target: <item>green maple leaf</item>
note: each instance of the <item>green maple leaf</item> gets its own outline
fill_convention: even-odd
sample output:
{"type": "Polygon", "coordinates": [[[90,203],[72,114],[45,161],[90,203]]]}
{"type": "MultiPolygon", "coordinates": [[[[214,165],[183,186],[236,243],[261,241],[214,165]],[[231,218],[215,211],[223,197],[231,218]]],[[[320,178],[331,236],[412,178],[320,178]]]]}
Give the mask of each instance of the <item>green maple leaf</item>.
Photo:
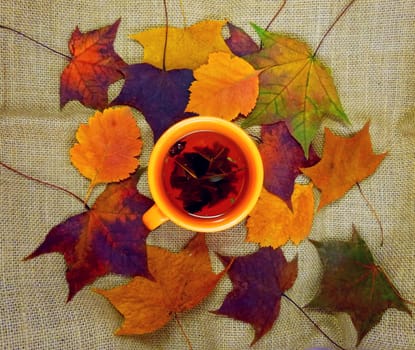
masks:
{"type": "Polygon", "coordinates": [[[301,145],[307,158],[310,144],[319,128],[324,117],[329,116],[349,123],[347,116],[344,112],[328,68],[318,61],[307,44],[296,39],[275,33],[271,33],[253,24],[263,44],[263,49],[253,54],[243,57],[257,69],[261,69],[259,95],[256,106],[241,126],[246,127],[261,124],[270,124],[284,119],[292,135],[301,145]]]}
{"type": "Polygon", "coordinates": [[[383,271],[380,266],[376,265],[370,250],[354,227],[351,240],[346,242],[342,241],[320,242],[310,240],[317,249],[322,262],[324,270],[319,292],[307,306],[326,312],[345,312],[349,314],[358,334],[357,346],[363,338],[375,325],[379,323],[384,312],[389,308],[395,308],[400,311],[404,311],[411,315],[411,311],[407,307],[404,300],[395,287],[383,271]]]}

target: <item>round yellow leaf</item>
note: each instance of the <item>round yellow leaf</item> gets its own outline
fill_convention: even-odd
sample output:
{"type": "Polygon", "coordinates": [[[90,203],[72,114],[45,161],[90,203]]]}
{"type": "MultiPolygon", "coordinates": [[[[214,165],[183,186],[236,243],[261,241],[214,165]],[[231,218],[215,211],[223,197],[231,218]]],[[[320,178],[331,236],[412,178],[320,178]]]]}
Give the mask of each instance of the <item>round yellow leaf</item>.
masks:
{"type": "Polygon", "coordinates": [[[209,59],[207,64],[203,65],[194,71],[195,80],[190,87],[190,99],[185,111],[198,113],[200,115],[216,116],[228,120],[233,120],[240,114],[247,115],[255,106],[259,90],[259,81],[258,77],[259,71],[257,71],[247,62],[243,59],[238,57],[232,57],[229,53],[217,52],[209,55],[209,59]]]}
{"type": "Polygon", "coordinates": [[[91,185],[93,186],[99,183],[106,183],[119,181],[129,177],[132,172],[138,167],[139,163],[136,157],[141,154],[142,143],[140,131],[129,107],[122,107],[105,109],[102,113],[98,111],[88,120],[88,124],[82,124],[78,129],[76,135],[77,143],[71,148],[70,153],[71,161],[76,168],[80,171],[82,175],[91,180],[91,185]]]}

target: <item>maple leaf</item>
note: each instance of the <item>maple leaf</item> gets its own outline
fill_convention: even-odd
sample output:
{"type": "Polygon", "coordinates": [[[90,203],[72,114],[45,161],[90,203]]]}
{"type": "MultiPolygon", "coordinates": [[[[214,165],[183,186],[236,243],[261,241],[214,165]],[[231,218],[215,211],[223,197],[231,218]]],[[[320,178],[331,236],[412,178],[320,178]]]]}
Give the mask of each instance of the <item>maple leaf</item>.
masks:
{"type": "Polygon", "coordinates": [[[233,57],[229,54],[220,52],[210,54],[207,64],[200,67],[194,71],[195,80],[190,87],[190,99],[185,111],[197,113],[201,115],[216,116],[228,120],[234,119],[240,114],[247,115],[254,108],[258,94],[258,72],[248,63],[244,60],[238,57],[233,57]]]}
{"type": "Polygon", "coordinates": [[[255,207],[249,216],[246,225],[248,230],[246,240],[250,242],[258,243],[262,246],[269,246],[276,248],[283,246],[290,238],[296,246],[308,235],[311,229],[314,215],[314,200],[312,188],[312,183],[307,185],[295,184],[294,191],[292,197],[292,211],[288,208],[285,202],[265,189],[262,190],[258,201],[255,207]]]}
{"type": "Polygon", "coordinates": [[[223,315],[245,322],[249,323],[255,328],[255,336],[251,344],[252,345],[256,342],[271,329],[279,314],[281,297],[284,292],[292,287],[297,277],[298,266],[297,261],[297,257],[290,262],[287,262],[281,249],[261,248],[258,251],[252,254],[235,258],[227,256],[219,256],[224,265],[228,266],[233,259],[233,262],[229,269],[228,274],[233,284],[233,289],[226,297],[220,308],[213,313],[223,315]]]}
{"type": "Polygon", "coordinates": [[[328,70],[314,55],[308,46],[299,40],[275,33],[271,33],[253,24],[263,44],[263,49],[257,53],[243,57],[257,69],[264,69],[259,77],[260,81],[259,97],[255,108],[244,122],[242,126],[246,127],[257,124],[269,124],[281,120],[285,120],[292,135],[301,145],[307,158],[309,147],[324,117],[331,116],[339,120],[349,122],[339,100],[335,86],[328,70]]]}
{"type": "Polygon", "coordinates": [[[79,100],[84,106],[101,110],[107,106],[108,102],[108,89],[109,85],[123,78],[120,69],[127,65],[115,51],[113,45],[119,24],[121,20],[117,20],[114,24],[95,30],[85,33],[81,33],[78,27],[73,32],[69,42],[69,50],[72,56],[72,59],[67,67],[63,71],[61,75],[60,88],[60,107],[63,108],[66,103],[72,100],[79,100]]]}
{"type": "Polygon", "coordinates": [[[303,150],[297,141],[290,134],[284,121],[273,124],[261,126],[261,142],[258,147],[263,161],[264,169],[264,187],[270,192],[284,200],[288,207],[292,209],[291,197],[294,187],[295,178],[301,173],[300,167],[309,167],[317,163],[320,159],[311,145],[309,149],[309,159],[305,158],[303,150]]]}
{"type": "Polygon", "coordinates": [[[76,135],[77,142],[70,150],[70,155],[73,165],[87,178],[91,180],[90,191],[97,183],[105,183],[119,181],[129,177],[132,172],[138,167],[139,163],[136,157],[141,154],[142,144],[140,130],[129,107],[121,107],[119,108],[109,108],[103,111],[102,113],[98,111],[88,120],[88,124],[81,124],[78,129],[76,135]]]}
{"type": "Polygon", "coordinates": [[[157,68],[149,64],[143,63],[128,66],[122,70],[126,78],[125,83],[119,95],[115,100],[111,102],[111,106],[118,105],[127,105],[135,108],[142,113],[153,131],[154,141],[156,141],[166,129],[181,119],[191,116],[192,114],[185,113],[185,109],[189,98],[189,90],[190,85],[194,79],[192,71],[187,69],[178,69],[167,71],[157,68]]]}
{"type": "Polygon", "coordinates": [[[183,28],[168,27],[167,43],[166,52],[164,52],[164,48],[166,40],[166,26],[151,29],[129,36],[138,41],[144,48],[144,55],[143,62],[151,64],[159,68],[164,68],[168,70],[186,68],[193,70],[206,63],[210,53],[219,51],[231,53],[221,34],[222,28],[227,21],[209,20],[204,20],[189,27],[183,28]],[[162,65],[165,60],[165,67],[162,65]]]}
{"type": "Polygon", "coordinates": [[[343,137],[334,135],[329,129],[325,128],[325,140],[322,157],[321,161],[312,167],[299,169],[313,181],[313,183],[322,191],[318,209],[342,197],[350,188],[370,175],[374,172],[386,155],[387,153],[375,155],[372,149],[369,131],[369,122],[357,133],[351,137],[343,137]]]}
{"type": "Polygon", "coordinates": [[[225,40],[226,43],[234,55],[238,56],[243,56],[254,53],[260,50],[260,48],[252,38],[242,29],[236,26],[229,22],[227,24],[229,30],[230,36],[229,38],[225,40]]]}
{"type": "Polygon", "coordinates": [[[364,241],[353,226],[353,232],[351,240],[346,242],[342,241],[320,242],[310,240],[317,249],[323,265],[323,275],[319,291],[307,307],[320,309],[325,312],[345,312],[349,314],[358,334],[357,346],[363,338],[375,325],[379,323],[384,312],[389,308],[395,308],[400,311],[404,311],[411,315],[411,312],[405,304],[405,300],[400,295],[381,267],[375,264],[372,254],[364,241]]]}
{"type": "Polygon", "coordinates": [[[117,330],[116,335],[122,335],[143,334],[152,332],[164,326],[176,313],[180,313],[193,308],[208,296],[225,273],[226,269],[218,274],[213,273],[211,269],[209,254],[204,234],[197,234],[180,253],[176,253],[154,246],[148,246],[148,266],[154,281],[140,277],[136,277],[126,285],[107,290],[96,290],[96,292],[106,297],[125,318],[123,325],[117,330]]]}
{"type": "Polygon", "coordinates": [[[121,182],[107,185],[105,191],[99,196],[91,209],[78,215],[73,216],[62,223],[52,228],[41,245],[24,260],[35,258],[42,254],[55,252],[63,254],[67,265],[66,278],[69,285],[68,301],[72,299],[74,295],[86,285],[93,282],[96,278],[111,273],[133,276],[139,275],[151,277],[147,267],[146,248],[145,241],[149,231],[141,221],[141,215],[153,205],[153,201],[137,192],[137,175],[121,182]]]}

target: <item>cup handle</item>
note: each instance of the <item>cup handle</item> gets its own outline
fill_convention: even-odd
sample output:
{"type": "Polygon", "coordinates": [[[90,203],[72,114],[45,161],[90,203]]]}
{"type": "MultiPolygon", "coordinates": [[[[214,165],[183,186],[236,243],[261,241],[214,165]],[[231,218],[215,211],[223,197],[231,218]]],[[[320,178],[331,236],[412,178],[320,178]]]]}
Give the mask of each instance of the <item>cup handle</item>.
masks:
{"type": "Polygon", "coordinates": [[[143,222],[146,227],[151,231],[155,229],[159,226],[165,222],[169,220],[160,210],[158,206],[155,204],[143,214],[142,219],[143,222]]]}

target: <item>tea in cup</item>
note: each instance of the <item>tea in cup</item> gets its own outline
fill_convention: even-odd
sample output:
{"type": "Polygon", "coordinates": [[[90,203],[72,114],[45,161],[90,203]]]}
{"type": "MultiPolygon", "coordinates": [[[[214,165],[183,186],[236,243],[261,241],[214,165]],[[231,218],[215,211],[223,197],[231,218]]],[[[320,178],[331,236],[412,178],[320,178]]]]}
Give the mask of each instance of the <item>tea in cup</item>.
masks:
{"type": "Polygon", "coordinates": [[[182,120],[168,129],[157,141],[150,157],[148,168],[148,183],[155,203],[143,216],[143,222],[151,231],[169,219],[181,227],[198,232],[213,232],[227,229],[243,220],[253,208],[260,194],[263,183],[263,167],[261,157],[255,143],[240,127],[235,124],[216,117],[209,117],[199,116],[182,120]]]}

